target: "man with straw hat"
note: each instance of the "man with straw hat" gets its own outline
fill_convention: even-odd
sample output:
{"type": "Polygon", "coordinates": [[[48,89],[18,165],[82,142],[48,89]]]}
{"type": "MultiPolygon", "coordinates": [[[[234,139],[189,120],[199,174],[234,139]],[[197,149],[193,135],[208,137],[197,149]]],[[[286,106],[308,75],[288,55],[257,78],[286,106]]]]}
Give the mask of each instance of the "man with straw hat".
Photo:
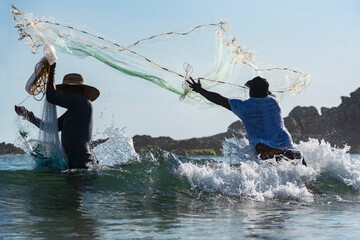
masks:
{"type": "MultiPolygon", "coordinates": [[[[53,104],[68,109],[62,116],[58,118],[58,130],[62,131],[61,138],[62,144],[66,155],[68,159],[69,168],[87,168],[91,164],[98,163],[93,153],[92,148],[94,145],[91,141],[93,122],[93,109],[92,102],[97,99],[100,94],[99,90],[91,86],[85,85],[83,77],[79,74],[75,73],[71,73],[64,76],[63,83],[55,86],[54,81],[56,62],[50,68],[49,79],[47,85],[46,95],[47,101],[53,104]]],[[[15,106],[15,110],[17,114],[23,117],[39,127],[41,120],[36,117],[33,113],[29,111],[24,107],[15,106]]],[[[94,144],[102,143],[105,140],[101,140],[94,144]]]]}
{"type": "Polygon", "coordinates": [[[307,165],[302,155],[293,145],[292,139],[289,133],[285,127],[283,119],[281,115],[281,110],[278,98],[269,91],[269,84],[266,79],[260,77],[256,77],[246,83],[245,86],[249,88],[250,99],[244,101],[239,99],[229,99],[217,93],[208,91],[202,88],[200,81],[196,82],[190,77],[191,81],[187,81],[189,85],[193,90],[206,98],[206,99],[231,111],[239,117],[243,123],[247,133],[250,145],[254,146],[258,157],[263,160],[274,158],[278,161],[282,159],[290,160],[299,159],[303,165],[307,165]]]}

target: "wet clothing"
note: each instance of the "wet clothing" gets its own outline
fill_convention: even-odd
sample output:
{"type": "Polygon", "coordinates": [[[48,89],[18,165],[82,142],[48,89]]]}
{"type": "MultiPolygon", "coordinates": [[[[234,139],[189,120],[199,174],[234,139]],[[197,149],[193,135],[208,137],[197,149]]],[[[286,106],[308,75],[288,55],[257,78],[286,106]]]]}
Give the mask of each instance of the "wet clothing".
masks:
{"type": "Polygon", "coordinates": [[[48,102],[66,108],[67,110],[58,120],[59,131],[62,131],[61,138],[63,147],[68,159],[69,168],[86,168],[86,164],[91,163],[97,163],[95,156],[92,151],[91,142],[93,123],[93,109],[91,101],[86,97],[80,94],[60,94],[56,92],[53,82],[53,74],[50,74],[49,78],[49,82],[46,94],[48,102]]]}
{"type": "Polygon", "coordinates": [[[262,143],[258,143],[255,147],[256,152],[260,159],[265,160],[275,158],[276,161],[279,161],[283,159],[296,160],[301,160],[301,162],[304,166],[308,166],[301,152],[295,149],[286,150],[276,149],[270,147],[262,143]]]}
{"type": "Polygon", "coordinates": [[[233,112],[241,119],[247,132],[250,144],[255,147],[258,143],[262,143],[272,148],[284,150],[294,149],[291,136],[285,127],[280,108],[279,101],[276,96],[271,94],[263,98],[251,98],[245,101],[237,99],[229,99],[229,103],[233,112]]]}
{"type": "Polygon", "coordinates": [[[67,155],[69,163],[69,168],[85,168],[87,163],[92,162],[96,162],[96,159],[92,151],[91,143],[92,129],[93,123],[92,114],[93,110],[91,101],[83,95],[77,94],[72,94],[68,95],[62,94],[50,94],[48,97],[48,101],[54,104],[68,109],[58,120],[58,129],[62,132],[61,137],[62,144],[66,155],[67,155]]]}
{"type": "Polygon", "coordinates": [[[279,101],[275,95],[271,94],[266,97],[258,98],[253,97],[245,101],[237,99],[229,99],[229,103],[232,111],[241,119],[247,132],[248,138],[251,145],[255,147],[256,152],[262,160],[274,158],[278,161],[284,158],[293,159],[302,159],[302,164],[306,166],[306,162],[302,156],[301,152],[295,149],[291,136],[285,127],[280,108],[279,101]]]}

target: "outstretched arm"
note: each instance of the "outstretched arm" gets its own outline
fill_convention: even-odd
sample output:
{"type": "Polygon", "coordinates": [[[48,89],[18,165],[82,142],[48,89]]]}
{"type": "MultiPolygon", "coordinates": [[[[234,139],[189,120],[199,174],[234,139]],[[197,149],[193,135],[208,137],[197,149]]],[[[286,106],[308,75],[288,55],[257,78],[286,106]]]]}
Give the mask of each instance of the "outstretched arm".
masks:
{"type": "Polygon", "coordinates": [[[43,121],[35,116],[34,113],[28,110],[23,106],[19,106],[15,105],[15,111],[18,115],[23,117],[23,118],[27,120],[39,128],[40,128],[43,123],[43,121]]]}
{"type": "Polygon", "coordinates": [[[231,107],[229,103],[229,99],[217,93],[208,91],[202,88],[200,81],[199,79],[196,83],[190,76],[191,82],[187,80],[187,81],[189,84],[190,88],[194,89],[192,90],[200,94],[208,100],[227,109],[231,111],[231,107]]]}
{"type": "MultiPolygon", "coordinates": [[[[37,127],[42,130],[47,131],[46,129],[49,129],[49,125],[45,123],[42,119],[40,119],[34,115],[34,113],[28,110],[23,106],[19,106],[15,105],[15,111],[17,114],[33,124],[37,127]]],[[[60,117],[58,119],[58,131],[61,131],[65,115],[65,113],[60,117]]]]}

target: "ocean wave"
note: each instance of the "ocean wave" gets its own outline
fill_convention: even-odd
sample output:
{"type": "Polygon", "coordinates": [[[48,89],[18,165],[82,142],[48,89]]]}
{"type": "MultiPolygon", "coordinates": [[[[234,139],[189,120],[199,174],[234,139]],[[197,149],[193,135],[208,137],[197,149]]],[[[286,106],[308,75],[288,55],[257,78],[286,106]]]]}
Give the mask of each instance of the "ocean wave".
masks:
{"type": "Polygon", "coordinates": [[[305,156],[308,168],[298,163],[284,161],[278,162],[274,160],[261,161],[257,158],[245,139],[228,139],[223,142],[224,157],[191,157],[179,156],[161,149],[150,149],[139,154],[135,152],[131,137],[127,137],[122,129],[109,129],[105,134],[111,139],[94,149],[100,164],[87,170],[71,170],[55,171],[46,169],[40,170],[16,170],[10,168],[0,171],[0,179],[3,184],[31,184],[38,177],[42,179],[44,174],[48,177],[48,181],[57,181],[68,182],[76,186],[92,186],[104,191],[109,190],[127,193],[140,193],[144,195],[154,192],[168,196],[182,194],[189,196],[197,197],[201,194],[206,194],[210,196],[220,196],[251,199],[258,201],[274,200],[304,202],[311,202],[324,196],[328,200],[336,199],[359,198],[360,180],[360,163],[359,158],[353,157],[348,153],[349,148],[340,149],[333,147],[328,143],[312,139],[306,142],[302,142],[296,146],[305,156]]]}

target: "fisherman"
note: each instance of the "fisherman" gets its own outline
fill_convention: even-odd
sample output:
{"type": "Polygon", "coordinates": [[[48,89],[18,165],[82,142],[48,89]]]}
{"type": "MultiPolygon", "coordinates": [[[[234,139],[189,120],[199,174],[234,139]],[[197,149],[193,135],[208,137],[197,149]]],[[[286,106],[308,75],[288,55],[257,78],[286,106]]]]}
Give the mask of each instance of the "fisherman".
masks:
{"type": "MultiPolygon", "coordinates": [[[[62,145],[68,160],[69,169],[78,168],[87,168],[90,164],[94,164],[98,163],[92,149],[94,146],[107,140],[108,139],[104,139],[93,142],[91,140],[93,125],[93,109],[92,102],[97,99],[100,94],[99,90],[91,86],[85,85],[83,77],[79,74],[75,73],[71,73],[64,76],[63,83],[55,86],[54,79],[56,63],[55,63],[50,66],[49,80],[48,78],[46,93],[46,97],[47,101],[53,104],[68,109],[62,116],[58,118],[58,130],[62,131],[61,138],[62,145]]],[[[36,117],[33,113],[22,106],[15,106],[16,113],[35,125],[40,128],[42,124],[42,120],[36,117]]]]}
{"type": "Polygon", "coordinates": [[[266,79],[260,77],[256,77],[246,83],[245,86],[249,88],[250,99],[244,101],[239,99],[229,99],[217,93],[208,91],[203,88],[200,81],[196,82],[191,78],[191,82],[187,80],[191,88],[196,92],[200,94],[208,100],[231,111],[241,119],[245,127],[248,137],[250,145],[254,146],[257,156],[263,160],[274,158],[278,161],[282,159],[301,160],[303,165],[307,166],[307,165],[300,151],[295,149],[291,136],[284,125],[284,121],[281,115],[281,110],[278,98],[269,91],[269,84],[266,79]]]}

